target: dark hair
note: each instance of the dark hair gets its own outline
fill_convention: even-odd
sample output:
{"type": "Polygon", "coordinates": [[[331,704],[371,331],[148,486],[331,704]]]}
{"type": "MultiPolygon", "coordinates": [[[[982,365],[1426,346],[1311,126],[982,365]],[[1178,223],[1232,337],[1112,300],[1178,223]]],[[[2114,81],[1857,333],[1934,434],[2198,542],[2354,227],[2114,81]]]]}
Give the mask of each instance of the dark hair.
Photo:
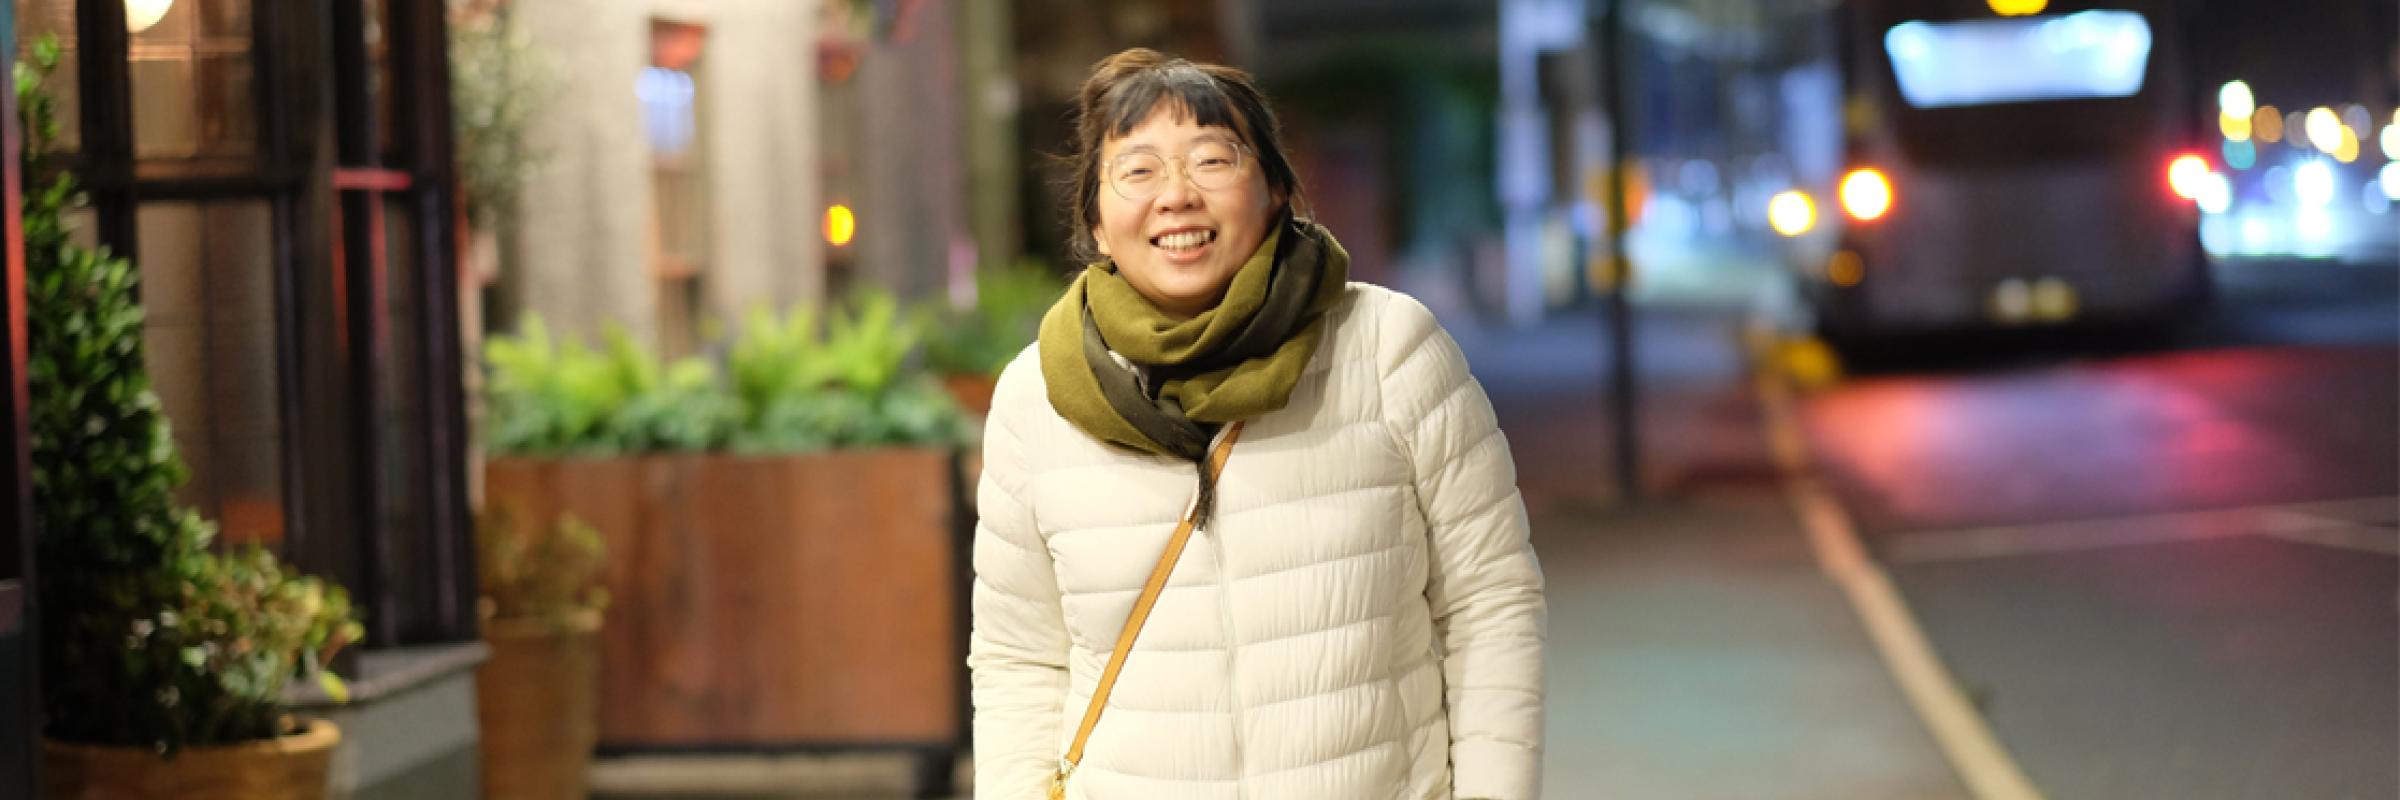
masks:
{"type": "Polygon", "coordinates": [[[1199,125],[1228,127],[1252,151],[1254,164],[1263,171],[1269,189],[1282,199],[1288,212],[1305,217],[1308,208],[1298,179],[1282,148],[1279,125],[1266,99],[1246,72],[1230,67],[1188,61],[1145,48],[1132,48],[1098,61],[1077,95],[1074,150],[1064,158],[1071,171],[1066,188],[1070,204],[1072,253],[1082,261],[1098,259],[1091,232],[1098,220],[1101,152],[1106,139],[1127,135],[1163,104],[1199,125]]]}

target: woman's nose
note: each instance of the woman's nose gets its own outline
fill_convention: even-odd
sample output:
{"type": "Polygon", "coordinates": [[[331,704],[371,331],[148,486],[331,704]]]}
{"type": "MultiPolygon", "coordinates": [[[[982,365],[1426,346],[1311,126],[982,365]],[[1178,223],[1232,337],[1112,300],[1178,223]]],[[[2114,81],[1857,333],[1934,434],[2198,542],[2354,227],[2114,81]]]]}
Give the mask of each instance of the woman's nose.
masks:
{"type": "Polygon", "coordinates": [[[1173,169],[1158,194],[1153,200],[1155,206],[1161,210],[1168,210],[1188,208],[1194,204],[1200,195],[1199,189],[1192,181],[1188,173],[1181,169],[1173,169]]]}

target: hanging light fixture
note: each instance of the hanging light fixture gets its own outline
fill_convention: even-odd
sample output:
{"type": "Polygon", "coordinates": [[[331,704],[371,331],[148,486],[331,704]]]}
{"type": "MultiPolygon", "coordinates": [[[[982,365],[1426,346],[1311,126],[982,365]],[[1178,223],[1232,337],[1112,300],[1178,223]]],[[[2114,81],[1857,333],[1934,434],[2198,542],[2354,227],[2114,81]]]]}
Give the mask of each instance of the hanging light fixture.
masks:
{"type": "Polygon", "coordinates": [[[125,10],[128,32],[136,34],[146,31],[160,22],[172,7],[174,0],[125,0],[125,10]]]}

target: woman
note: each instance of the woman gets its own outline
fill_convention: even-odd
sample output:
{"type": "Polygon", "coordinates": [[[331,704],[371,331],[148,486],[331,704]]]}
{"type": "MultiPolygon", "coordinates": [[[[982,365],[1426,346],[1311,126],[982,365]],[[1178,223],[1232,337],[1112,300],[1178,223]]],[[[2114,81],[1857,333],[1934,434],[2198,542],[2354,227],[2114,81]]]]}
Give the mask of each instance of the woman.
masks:
{"type": "Polygon", "coordinates": [[[1326,230],[1295,213],[1306,206],[1267,103],[1243,72],[1132,49],[1101,61],[1081,90],[1072,194],[1080,246],[1096,258],[1043,320],[1038,340],[1001,375],[984,440],[971,647],[978,797],[1342,799],[1537,798],[1543,725],[1544,591],[1505,440],[1459,349],[1420,303],[1384,288],[1347,282],[1347,255],[1326,230]],[[1164,572],[1153,605],[1140,602],[1154,572],[1164,572]]]}

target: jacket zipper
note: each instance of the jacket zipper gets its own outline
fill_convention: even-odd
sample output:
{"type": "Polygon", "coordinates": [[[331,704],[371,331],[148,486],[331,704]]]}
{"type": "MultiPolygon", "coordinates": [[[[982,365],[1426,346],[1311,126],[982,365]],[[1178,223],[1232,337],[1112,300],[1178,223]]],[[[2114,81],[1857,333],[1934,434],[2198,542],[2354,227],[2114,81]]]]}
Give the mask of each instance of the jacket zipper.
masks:
{"type": "MultiPolygon", "coordinates": [[[[1226,642],[1227,677],[1232,708],[1232,735],[1236,772],[1235,787],[1237,800],[1246,796],[1246,766],[1243,742],[1244,712],[1246,708],[1242,695],[1238,653],[1239,639],[1231,597],[1231,582],[1225,544],[1213,525],[1219,518],[1212,512],[1211,523],[1198,531],[1210,541],[1215,556],[1218,580],[1218,605],[1226,642]]],[[[1216,499],[1218,508],[1222,508],[1224,499],[1221,481],[1216,499]]],[[[1214,450],[1223,435],[1221,431],[1211,443],[1210,452],[1214,450]]]]}
{"type": "Polygon", "coordinates": [[[1236,772],[1236,798],[1246,797],[1245,780],[1247,775],[1243,742],[1244,714],[1246,707],[1242,694],[1238,652],[1239,641],[1231,599],[1231,581],[1228,575],[1224,543],[1215,530],[1204,530],[1215,552],[1217,562],[1220,618],[1227,638],[1226,649],[1227,673],[1233,711],[1232,732],[1236,772]]]}

